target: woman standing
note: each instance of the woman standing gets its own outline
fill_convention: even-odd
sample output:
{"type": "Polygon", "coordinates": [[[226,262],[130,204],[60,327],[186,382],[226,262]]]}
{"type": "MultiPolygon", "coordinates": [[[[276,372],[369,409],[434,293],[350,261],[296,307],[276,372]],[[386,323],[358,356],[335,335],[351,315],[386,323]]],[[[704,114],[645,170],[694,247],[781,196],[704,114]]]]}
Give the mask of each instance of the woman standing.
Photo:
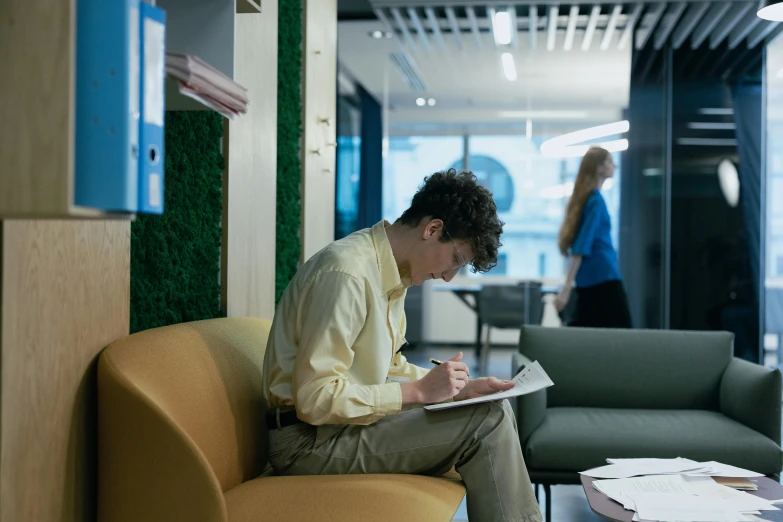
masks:
{"type": "Polygon", "coordinates": [[[556,309],[561,312],[568,302],[575,282],[577,295],[576,310],[568,326],[631,328],[632,324],[626,296],[618,266],[617,254],[612,244],[610,216],[600,190],[605,180],[613,176],[615,166],[608,151],[599,147],[591,147],[582,159],[573,190],[559,234],[558,242],[561,253],[571,258],[565,283],[555,300],[556,309]]]}

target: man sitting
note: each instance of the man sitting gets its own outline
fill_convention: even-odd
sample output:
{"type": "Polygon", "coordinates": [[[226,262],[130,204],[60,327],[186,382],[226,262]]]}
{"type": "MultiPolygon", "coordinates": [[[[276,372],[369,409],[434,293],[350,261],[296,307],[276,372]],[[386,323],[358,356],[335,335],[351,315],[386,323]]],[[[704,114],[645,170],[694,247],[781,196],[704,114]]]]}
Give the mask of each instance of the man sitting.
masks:
{"type": "Polygon", "coordinates": [[[431,175],[413,198],[411,205],[393,225],[383,222],[331,244],[307,261],[289,284],[276,310],[264,363],[264,392],[269,406],[270,462],[278,475],[304,475],[382,473],[441,475],[455,466],[466,486],[469,519],[476,522],[537,522],[542,520],[521,452],[514,416],[507,402],[494,401],[433,412],[414,406],[450,400],[457,401],[510,389],[514,384],[491,377],[471,379],[461,354],[429,370],[409,364],[399,350],[405,342],[404,298],[408,287],[432,279],[451,280],[460,269],[470,264],[476,272],[485,272],[496,265],[502,227],[492,195],[477,183],[474,174],[451,171],[431,175]]]}

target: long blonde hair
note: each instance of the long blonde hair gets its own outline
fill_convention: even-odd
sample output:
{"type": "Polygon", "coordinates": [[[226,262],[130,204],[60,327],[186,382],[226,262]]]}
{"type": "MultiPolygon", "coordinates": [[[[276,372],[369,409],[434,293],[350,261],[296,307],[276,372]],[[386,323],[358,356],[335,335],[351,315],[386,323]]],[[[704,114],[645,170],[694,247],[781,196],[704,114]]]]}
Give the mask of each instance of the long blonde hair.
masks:
{"type": "Polygon", "coordinates": [[[568,256],[568,250],[576,237],[580,220],[584,206],[589,196],[598,185],[598,168],[610,158],[610,152],[600,147],[590,147],[582,159],[575,182],[573,191],[566,210],[566,215],[559,231],[558,244],[560,251],[564,256],[568,256]]]}

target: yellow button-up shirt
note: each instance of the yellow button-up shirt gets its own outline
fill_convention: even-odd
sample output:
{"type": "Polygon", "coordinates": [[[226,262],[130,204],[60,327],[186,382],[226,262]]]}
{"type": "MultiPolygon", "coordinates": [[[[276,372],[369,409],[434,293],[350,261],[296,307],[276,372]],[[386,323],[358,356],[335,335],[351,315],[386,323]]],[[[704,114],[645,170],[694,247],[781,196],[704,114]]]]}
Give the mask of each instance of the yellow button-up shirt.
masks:
{"type": "Polygon", "coordinates": [[[404,299],[409,282],[402,280],[385,230],[389,223],[382,221],[370,229],[361,230],[331,244],[311,258],[300,268],[283,295],[274,318],[264,362],[263,387],[269,407],[294,406],[300,419],[312,425],[335,424],[370,424],[385,416],[400,413],[402,405],[402,396],[399,382],[387,382],[388,375],[407,374],[412,381],[423,377],[428,370],[409,364],[398,351],[405,341],[404,299]]]}

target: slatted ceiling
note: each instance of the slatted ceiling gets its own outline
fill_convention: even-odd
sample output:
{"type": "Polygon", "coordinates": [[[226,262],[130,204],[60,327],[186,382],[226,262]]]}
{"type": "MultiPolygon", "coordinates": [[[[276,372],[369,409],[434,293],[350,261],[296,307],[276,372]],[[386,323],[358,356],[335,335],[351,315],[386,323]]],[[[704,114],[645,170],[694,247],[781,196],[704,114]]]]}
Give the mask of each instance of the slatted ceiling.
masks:
{"type": "Polygon", "coordinates": [[[467,45],[480,50],[491,43],[483,36],[492,31],[493,15],[498,9],[509,9],[512,22],[512,49],[525,48],[532,51],[543,52],[558,47],[572,51],[591,49],[594,41],[600,41],[600,50],[607,50],[612,46],[622,49],[634,41],[637,51],[649,45],[659,50],[666,46],[698,48],[707,43],[713,51],[726,41],[731,50],[742,45],[754,47],[768,41],[778,24],[760,20],[755,14],[756,1],[702,1],[698,0],[664,1],[628,1],[616,4],[579,2],[562,3],[542,2],[535,4],[513,0],[505,4],[476,0],[449,1],[447,5],[441,0],[369,0],[376,13],[381,12],[406,50],[414,55],[420,52],[448,52],[443,40],[454,39],[462,50],[467,45]],[[546,49],[537,46],[538,31],[547,33],[546,49]]]}
{"type": "Polygon", "coordinates": [[[714,28],[710,35],[710,39],[709,48],[712,50],[716,49],[729,35],[734,28],[740,23],[752,8],[754,4],[748,3],[733,4],[729,12],[719,24],[718,26],[714,28]]]}
{"type": "Polygon", "coordinates": [[[723,2],[712,5],[710,10],[698,26],[693,30],[691,44],[692,48],[698,49],[717,26],[732,6],[730,2],[723,2]]]}

